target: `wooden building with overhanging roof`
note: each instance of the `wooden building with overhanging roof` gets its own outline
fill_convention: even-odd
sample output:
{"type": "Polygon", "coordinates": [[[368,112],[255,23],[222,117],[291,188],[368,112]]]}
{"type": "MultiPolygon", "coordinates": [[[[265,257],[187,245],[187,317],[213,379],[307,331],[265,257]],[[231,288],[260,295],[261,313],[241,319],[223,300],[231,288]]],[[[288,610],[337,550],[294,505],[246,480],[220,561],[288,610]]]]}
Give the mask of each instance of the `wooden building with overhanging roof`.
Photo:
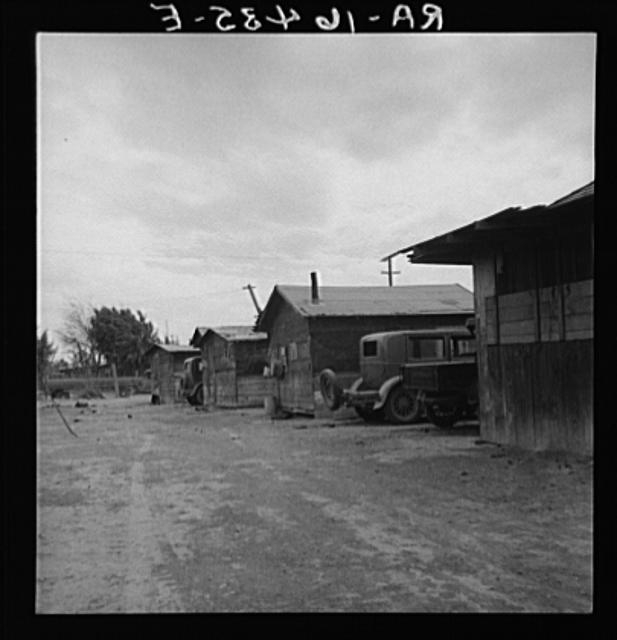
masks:
{"type": "Polygon", "coordinates": [[[477,337],[481,436],[486,440],[539,450],[550,449],[589,453],[593,452],[593,401],[594,279],[593,260],[594,186],[592,182],[548,205],[510,208],[429,240],[401,249],[412,263],[473,265],[476,333],[477,337]]]}
{"type": "Polygon", "coordinates": [[[273,383],[271,391],[278,406],[286,411],[315,414],[318,389],[318,375],[325,368],[332,368],[340,379],[352,381],[359,376],[359,340],[363,335],[382,331],[447,327],[464,327],[467,320],[473,316],[473,294],[459,284],[396,286],[318,286],[316,275],[312,273],[313,279],[309,286],[276,285],[257,321],[256,329],[268,333],[268,363],[273,383]]]}
{"type": "Polygon", "coordinates": [[[266,365],[267,341],[267,334],[254,331],[252,326],[235,325],[206,328],[198,328],[204,332],[196,344],[201,351],[204,398],[204,404],[222,407],[248,407],[263,406],[269,385],[263,374],[266,365]]]}
{"type": "Polygon", "coordinates": [[[151,386],[153,395],[158,395],[162,404],[185,401],[180,392],[180,381],[182,376],[184,360],[189,357],[199,355],[200,351],[187,345],[161,344],[152,344],[144,355],[150,360],[151,378],[151,386]]]}

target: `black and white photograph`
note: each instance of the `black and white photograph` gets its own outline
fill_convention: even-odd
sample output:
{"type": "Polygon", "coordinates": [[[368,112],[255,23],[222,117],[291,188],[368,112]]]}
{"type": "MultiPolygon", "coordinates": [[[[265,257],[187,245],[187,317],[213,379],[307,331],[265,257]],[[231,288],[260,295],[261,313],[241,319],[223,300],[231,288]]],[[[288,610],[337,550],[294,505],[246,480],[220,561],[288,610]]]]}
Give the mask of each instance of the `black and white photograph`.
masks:
{"type": "Polygon", "coordinates": [[[594,214],[597,34],[589,31],[447,32],[447,8],[420,2],[361,12],[340,6],[313,20],[311,32],[293,32],[308,17],[290,5],[259,3],[252,9],[143,3],[158,33],[45,31],[36,33],[36,487],[35,614],[296,613],[592,613],[594,600],[594,214]]]}

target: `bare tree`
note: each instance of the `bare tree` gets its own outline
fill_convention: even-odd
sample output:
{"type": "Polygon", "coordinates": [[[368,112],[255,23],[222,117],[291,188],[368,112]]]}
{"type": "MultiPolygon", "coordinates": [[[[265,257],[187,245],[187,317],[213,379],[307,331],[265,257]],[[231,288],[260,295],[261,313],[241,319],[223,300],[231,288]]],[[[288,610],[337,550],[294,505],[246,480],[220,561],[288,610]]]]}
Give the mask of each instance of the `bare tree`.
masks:
{"type": "Polygon", "coordinates": [[[39,389],[44,392],[46,398],[49,394],[49,390],[48,381],[53,362],[54,357],[57,351],[56,347],[49,338],[47,330],[44,330],[41,335],[37,339],[37,380],[39,385],[39,389]]]}

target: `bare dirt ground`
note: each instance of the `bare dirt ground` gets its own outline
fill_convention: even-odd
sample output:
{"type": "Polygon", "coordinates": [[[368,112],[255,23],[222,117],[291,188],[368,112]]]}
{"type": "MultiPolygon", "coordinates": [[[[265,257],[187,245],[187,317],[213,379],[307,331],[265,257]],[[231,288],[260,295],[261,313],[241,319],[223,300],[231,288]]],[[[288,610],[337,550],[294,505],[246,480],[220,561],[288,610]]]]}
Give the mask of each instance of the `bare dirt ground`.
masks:
{"type": "Polygon", "coordinates": [[[584,458],[521,451],[480,442],[476,424],[443,431],[429,425],[366,425],[358,419],[294,419],[273,421],[260,409],[203,412],[187,406],[150,406],[148,396],[93,401],[85,408],[75,408],[75,400],[61,400],[62,411],[79,438],[71,437],[54,407],[39,403],[38,442],[37,613],[200,612],[316,612],[590,612],[592,597],[592,461],[584,458]]]}

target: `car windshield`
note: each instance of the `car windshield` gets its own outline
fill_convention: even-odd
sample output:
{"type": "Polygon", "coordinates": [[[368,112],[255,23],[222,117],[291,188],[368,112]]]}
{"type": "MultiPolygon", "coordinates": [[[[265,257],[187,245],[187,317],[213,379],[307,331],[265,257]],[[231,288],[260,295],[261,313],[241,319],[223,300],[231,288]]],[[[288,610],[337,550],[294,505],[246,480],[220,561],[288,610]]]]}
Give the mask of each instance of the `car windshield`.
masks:
{"type": "Polygon", "coordinates": [[[458,338],[454,337],[456,338],[452,338],[452,353],[453,357],[459,357],[469,355],[474,355],[476,352],[476,342],[474,338],[470,337],[462,337],[458,338]]]}
{"type": "Polygon", "coordinates": [[[443,359],[445,350],[443,338],[437,338],[409,337],[408,352],[409,359],[416,360],[439,359],[443,359]]]}

